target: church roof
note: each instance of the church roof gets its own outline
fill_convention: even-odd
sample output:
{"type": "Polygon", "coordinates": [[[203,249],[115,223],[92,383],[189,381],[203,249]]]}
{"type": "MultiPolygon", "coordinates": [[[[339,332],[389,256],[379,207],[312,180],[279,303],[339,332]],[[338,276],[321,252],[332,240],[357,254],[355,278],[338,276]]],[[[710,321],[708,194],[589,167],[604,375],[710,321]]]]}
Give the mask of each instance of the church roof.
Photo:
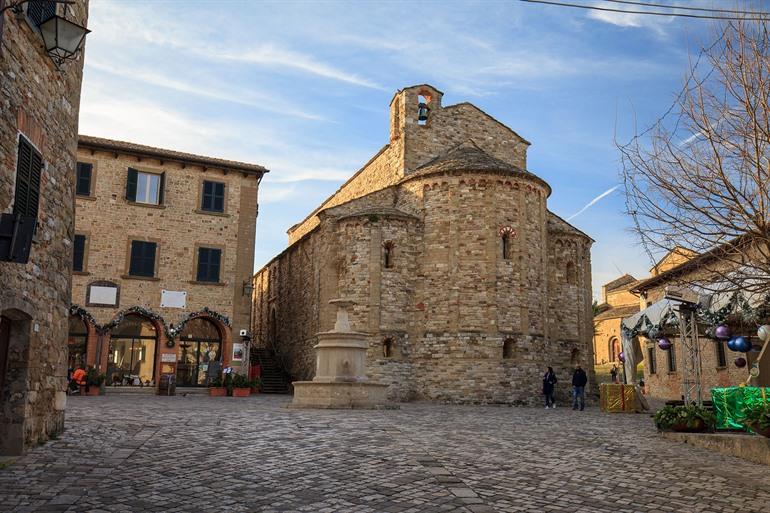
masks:
{"type": "Polygon", "coordinates": [[[424,164],[405,177],[404,181],[423,176],[434,174],[458,171],[482,171],[502,173],[524,176],[539,182],[547,188],[549,195],[551,190],[549,185],[543,180],[535,175],[519,167],[499,159],[491,155],[478,146],[472,139],[468,139],[445,153],[424,164]]]}
{"type": "Polygon", "coordinates": [[[625,318],[637,313],[640,311],[640,307],[639,303],[634,305],[626,305],[609,308],[594,316],[595,321],[617,318],[625,318]]]}
{"type": "Polygon", "coordinates": [[[628,274],[624,274],[624,275],[616,279],[609,282],[604,285],[607,292],[619,289],[626,285],[634,283],[637,281],[632,275],[628,274]]]}
{"type": "Polygon", "coordinates": [[[547,211],[547,228],[550,233],[562,233],[580,236],[587,238],[593,242],[595,242],[592,238],[557,215],[550,211],[547,211]]]}

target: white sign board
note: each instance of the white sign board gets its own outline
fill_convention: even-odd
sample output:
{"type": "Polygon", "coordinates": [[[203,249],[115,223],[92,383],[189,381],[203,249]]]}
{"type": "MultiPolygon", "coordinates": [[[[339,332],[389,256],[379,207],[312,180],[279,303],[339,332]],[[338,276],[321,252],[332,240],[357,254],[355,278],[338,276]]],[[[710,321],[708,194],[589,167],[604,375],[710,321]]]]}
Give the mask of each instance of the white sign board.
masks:
{"type": "Polygon", "coordinates": [[[104,286],[90,285],[90,291],[89,300],[91,304],[108,305],[117,305],[117,287],[104,286]]]}
{"type": "Polygon", "coordinates": [[[178,291],[162,290],[160,306],[167,308],[186,308],[186,299],[187,291],[178,291]]]}
{"type": "Polygon", "coordinates": [[[173,363],[177,361],[176,356],[176,354],[170,353],[164,353],[162,354],[161,355],[161,362],[166,363],[173,363]]]}

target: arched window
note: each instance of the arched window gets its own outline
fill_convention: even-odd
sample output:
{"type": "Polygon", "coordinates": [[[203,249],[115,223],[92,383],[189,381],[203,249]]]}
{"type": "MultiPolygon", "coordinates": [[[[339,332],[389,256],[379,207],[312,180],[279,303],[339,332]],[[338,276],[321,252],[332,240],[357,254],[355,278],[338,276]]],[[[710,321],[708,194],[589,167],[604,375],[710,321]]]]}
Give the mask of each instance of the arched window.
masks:
{"type": "Polygon", "coordinates": [[[393,241],[388,240],[383,243],[383,264],[384,268],[393,268],[394,245],[393,241]]]}
{"type": "Polygon", "coordinates": [[[382,345],[383,355],[384,358],[389,358],[393,357],[394,351],[394,341],[390,338],[388,338],[383,341],[382,345]]]}
{"type": "Polygon", "coordinates": [[[185,324],[180,336],[177,355],[177,385],[182,386],[206,386],[212,380],[219,376],[221,368],[222,342],[219,328],[209,319],[199,317],[190,320],[185,324]]]}
{"type": "Polygon", "coordinates": [[[576,365],[580,363],[580,350],[574,347],[571,351],[570,361],[571,365],[576,365]]]}
{"type": "Polygon", "coordinates": [[[68,369],[73,370],[79,368],[85,369],[87,364],[86,354],[87,352],[87,326],[84,320],[79,317],[74,315],[69,318],[68,347],[68,369]]]}
{"type": "Polygon", "coordinates": [[[510,359],[514,357],[515,347],[515,341],[511,338],[507,338],[503,343],[503,359],[510,359]]]}
{"type": "Polygon", "coordinates": [[[139,315],[133,314],[127,314],[119,325],[112,330],[111,334],[107,384],[114,385],[133,385],[137,386],[150,385],[154,382],[156,353],[157,347],[157,335],[155,327],[152,322],[139,315]]]}
{"type": "Polygon", "coordinates": [[[510,260],[512,257],[512,241],[516,234],[515,230],[511,226],[506,226],[499,229],[499,234],[501,242],[502,256],[503,260],[510,260]]]}
{"type": "Polygon", "coordinates": [[[576,272],[574,263],[570,261],[566,265],[566,280],[568,284],[576,284],[576,272]]]}
{"type": "Polygon", "coordinates": [[[614,362],[618,361],[620,350],[620,342],[616,337],[612,337],[609,342],[609,350],[610,362],[614,362]]]}
{"type": "Polygon", "coordinates": [[[427,124],[430,111],[429,104],[431,100],[430,96],[421,93],[418,97],[418,124],[423,126],[427,124]]]}

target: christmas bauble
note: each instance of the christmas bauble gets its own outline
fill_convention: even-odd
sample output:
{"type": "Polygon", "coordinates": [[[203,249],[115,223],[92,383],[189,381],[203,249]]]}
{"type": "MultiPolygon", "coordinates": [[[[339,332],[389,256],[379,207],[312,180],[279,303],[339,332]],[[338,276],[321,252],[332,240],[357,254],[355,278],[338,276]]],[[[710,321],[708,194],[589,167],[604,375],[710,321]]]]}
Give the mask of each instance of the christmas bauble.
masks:
{"type": "Polygon", "coordinates": [[[725,340],[730,338],[731,336],[730,330],[728,326],[724,325],[720,325],[716,327],[715,334],[718,339],[720,339],[725,340]]]}
{"type": "Polygon", "coordinates": [[[728,349],[732,351],[738,351],[736,344],[737,337],[733,337],[728,340],[727,345],[728,349]]]}
{"type": "Polygon", "coordinates": [[[735,346],[737,351],[742,352],[746,352],[750,351],[752,346],[748,339],[742,336],[740,336],[735,338],[735,346]]]}
{"type": "Polygon", "coordinates": [[[747,363],[746,359],[742,357],[739,357],[735,359],[735,363],[734,361],[736,367],[741,368],[745,367],[747,363]]]}
{"type": "Polygon", "coordinates": [[[625,363],[625,356],[623,352],[620,352],[618,356],[618,358],[621,363],[625,363]]]}
{"type": "Polygon", "coordinates": [[[658,347],[662,350],[668,350],[670,349],[672,345],[670,341],[665,337],[663,337],[658,340],[658,347]]]}
{"type": "Polygon", "coordinates": [[[759,339],[763,342],[768,342],[769,339],[770,341],[770,325],[763,325],[758,328],[757,335],[759,339]]]}

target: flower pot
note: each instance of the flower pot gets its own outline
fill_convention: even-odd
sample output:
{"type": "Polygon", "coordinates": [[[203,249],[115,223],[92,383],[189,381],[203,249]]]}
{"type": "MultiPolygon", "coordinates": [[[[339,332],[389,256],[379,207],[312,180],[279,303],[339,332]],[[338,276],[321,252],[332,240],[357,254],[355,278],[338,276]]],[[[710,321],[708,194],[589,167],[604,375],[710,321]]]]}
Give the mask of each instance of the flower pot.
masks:
{"type": "Polygon", "coordinates": [[[84,385],[79,385],[78,389],[79,393],[79,395],[83,396],[87,395],[86,390],[86,386],[84,385]]]}
{"type": "Polygon", "coordinates": [[[233,388],[232,395],[234,397],[247,397],[251,394],[251,389],[249,388],[233,388]]]}
{"type": "Polygon", "coordinates": [[[706,426],[703,420],[697,419],[694,424],[689,425],[686,423],[681,423],[672,425],[671,428],[673,431],[680,432],[688,432],[693,433],[702,432],[706,430],[706,426]]]}
{"type": "Polygon", "coordinates": [[[752,430],[755,433],[765,437],[770,438],[770,428],[762,429],[757,424],[751,423],[752,424],[747,423],[746,426],[752,430]]]}
{"type": "Polygon", "coordinates": [[[252,387],[251,389],[250,387],[251,394],[258,394],[260,391],[261,390],[257,387],[252,387]]]}
{"type": "Polygon", "coordinates": [[[87,390],[86,395],[91,396],[99,396],[101,393],[100,387],[96,385],[91,385],[87,387],[87,390]]]}
{"type": "Polygon", "coordinates": [[[209,387],[209,395],[213,397],[225,397],[227,394],[227,388],[225,387],[209,387]]]}

